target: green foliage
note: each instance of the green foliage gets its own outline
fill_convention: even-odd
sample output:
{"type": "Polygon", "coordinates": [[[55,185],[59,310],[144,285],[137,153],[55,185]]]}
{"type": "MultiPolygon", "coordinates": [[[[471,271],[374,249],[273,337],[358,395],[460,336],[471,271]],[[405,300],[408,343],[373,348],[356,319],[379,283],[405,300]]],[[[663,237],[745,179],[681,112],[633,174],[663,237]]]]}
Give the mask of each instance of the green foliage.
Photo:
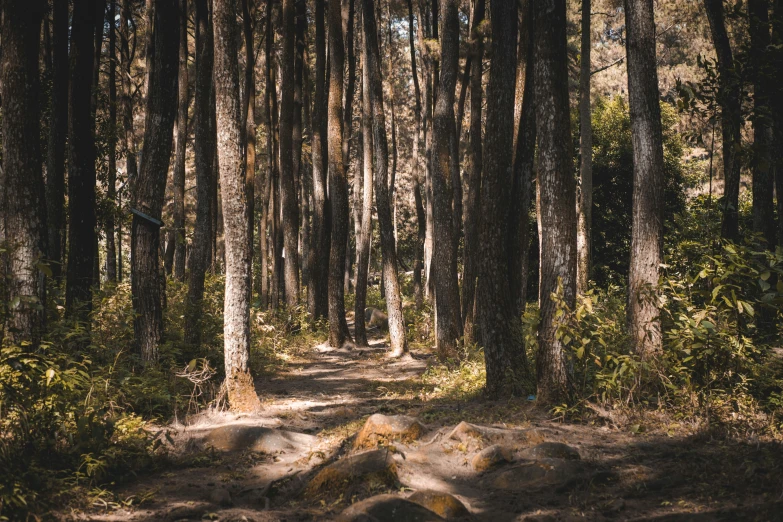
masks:
{"type": "MultiPolygon", "coordinates": [[[[595,104],[592,118],[593,130],[593,201],[592,224],[593,236],[592,241],[593,271],[591,279],[603,287],[613,284],[622,284],[626,280],[630,255],[632,197],[633,187],[633,156],[628,103],[623,97],[617,96],[611,99],[599,98],[595,104]]],[[[675,128],[679,120],[675,109],[667,103],[661,103],[664,144],[665,206],[666,229],[670,230],[673,216],[683,210],[685,198],[684,181],[687,176],[689,166],[683,162],[684,145],[675,128]]]]}

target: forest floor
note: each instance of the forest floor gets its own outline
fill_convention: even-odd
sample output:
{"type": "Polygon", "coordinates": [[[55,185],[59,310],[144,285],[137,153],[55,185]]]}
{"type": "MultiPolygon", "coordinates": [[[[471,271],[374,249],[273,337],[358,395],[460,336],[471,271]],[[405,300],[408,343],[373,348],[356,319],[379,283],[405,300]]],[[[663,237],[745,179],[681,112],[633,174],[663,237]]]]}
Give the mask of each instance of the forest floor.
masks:
{"type": "Polygon", "coordinates": [[[173,443],[164,466],[117,486],[84,511],[64,514],[62,518],[99,521],[160,520],[288,521],[341,520],[439,520],[433,510],[454,520],[510,521],[515,520],[783,520],[783,448],[777,443],[746,440],[738,441],[661,424],[651,427],[603,421],[564,424],[524,399],[494,403],[480,398],[427,400],[422,376],[435,361],[433,354],[417,352],[398,360],[386,358],[385,339],[376,335],[369,348],[342,351],[318,345],[296,352],[282,372],[257,380],[264,407],[259,415],[200,414],[186,425],[170,425],[173,443]],[[357,435],[372,414],[375,424],[357,435]],[[414,493],[417,504],[401,501],[414,493]],[[467,508],[460,519],[458,500],[467,508]],[[344,512],[354,501],[368,500],[344,512]]]}

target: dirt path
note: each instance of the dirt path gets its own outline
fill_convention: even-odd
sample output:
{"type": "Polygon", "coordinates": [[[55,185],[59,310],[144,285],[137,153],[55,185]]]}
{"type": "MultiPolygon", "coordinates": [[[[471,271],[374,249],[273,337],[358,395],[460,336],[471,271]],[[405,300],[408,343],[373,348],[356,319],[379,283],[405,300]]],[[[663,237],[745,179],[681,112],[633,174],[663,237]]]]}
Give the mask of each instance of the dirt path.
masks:
{"type": "MultiPolygon", "coordinates": [[[[642,427],[630,430],[609,426],[564,424],[552,421],[525,400],[500,403],[478,400],[428,402],[389,391],[415,386],[433,359],[430,354],[416,353],[397,361],[386,358],[382,339],[375,339],[370,349],[334,350],[318,345],[295,358],[282,373],[256,384],[264,396],[264,412],[255,416],[203,415],[188,426],[173,426],[172,466],[118,488],[112,500],[105,499],[75,518],[93,520],[229,520],[284,521],[333,519],[354,502],[370,497],[362,517],[344,520],[442,520],[430,511],[417,515],[403,498],[426,489],[444,494],[465,506],[472,520],[783,520],[783,452],[778,444],[733,444],[703,436],[677,436],[665,433],[645,434],[642,427]],[[381,424],[355,437],[369,416],[380,413],[391,417],[372,417],[381,424]],[[393,497],[375,495],[392,492],[393,497]]],[[[430,503],[429,508],[437,511],[443,502],[430,503]]]]}

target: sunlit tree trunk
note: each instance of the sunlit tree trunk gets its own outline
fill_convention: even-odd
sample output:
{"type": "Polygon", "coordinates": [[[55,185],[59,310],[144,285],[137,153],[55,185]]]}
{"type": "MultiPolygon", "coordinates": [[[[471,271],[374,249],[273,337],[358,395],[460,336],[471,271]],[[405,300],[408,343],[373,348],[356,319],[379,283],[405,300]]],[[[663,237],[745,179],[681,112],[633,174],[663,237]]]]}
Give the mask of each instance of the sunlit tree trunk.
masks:
{"type": "Polygon", "coordinates": [[[45,254],[46,222],[45,192],[41,164],[39,106],[39,40],[45,5],[42,0],[4,0],[0,6],[3,51],[0,63],[3,101],[2,138],[3,200],[1,200],[3,225],[8,252],[2,254],[8,268],[8,294],[10,313],[9,333],[11,342],[30,343],[33,348],[37,348],[43,332],[45,301],[43,274],[40,269],[45,254]]]}
{"type": "Polygon", "coordinates": [[[538,400],[545,403],[557,401],[566,393],[569,380],[566,364],[565,348],[556,334],[558,327],[563,324],[565,315],[558,315],[558,305],[552,294],[560,293],[566,306],[573,307],[575,300],[576,256],[576,207],[571,146],[567,63],[566,0],[536,0],[535,23],[535,96],[537,108],[537,131],[539,147],[538,173],[540,186],[541,260],[541,321],[539,329],[539,346],[537,358],[538,400]]]}
{"type": "Polygon", "coordinates": [[[238,40],[236,17],[237,13],[236,0],[213,0],[214,51],[214,76],[217,128],[217,137],[225,238],[225,259],[226,267],[224,311],[224,360],[226,376],[225,384],[230,408],[234,411],[254,411],[261,407],[248,366],[250,342],[249,320],[250,253],[247,221],[247,191],[242,154],[241,127],[244,123],[241,119],[239,91],[238,40]]]}
{"type": "MultiPolygon", "coordinates": [[[[120,43],[121,65],[120,83],[121,89],[120,103],[121,107],[123,150],[124,148],[126,171],[126,187],[132,187],[136,180],[138,172],[136,157],[136,143],[133,119],[133,108],[130,76],[132,58],[130,48],[130,41],[129,28],[132,16],[131,5],[131,0],[122,0],[120,19],[120,43]]],[[[123,280],[122,234],[120,233],[123,220],[120,218],[118,230],[118,279],[123,280]]]]}
{"type": "Polygon", "coordinates": [[[187,0],[179,0],[180,6],[179,54],[178,107],[176,129],[176,143],[172,185],[174,198],[172,235],[174,252],[172,272],[174,279],[183,282],[185,274],[186,243],[185,228],[185,165],[188,130],[188,116],[189,96],[188,85],[187,0]]]}
{"type": "Polygon", "coordinates": [[[255,197],[256,173],[256,125],[255,121],[256,107],[255,66],[253,12],[251,6],[255,0],[242,0],[243,24],[243,30],[245,50],[244,101],[243,113],[245,116],[244,121],[245,177],[248,205],[248,242],[251,253],[251,274],[252,272],[252,256],[254,241],[255,197]]]}
{"type": "Polygon", "coordinates": [[[579,101],[580,143],[580,164],[579,177],[577,185],[577,294],[584,294],[587,290],[590,272],[591,229],[592,217],[592,134],[590,87],[591,63],[591,0],[582,0],[582,4],[579,101]]]}
{"type": "Polygon", "coordinates": [[[629,279],[628,324],[634,350],[643,357],[649,358],[662,351],[662,338],[658,303],[660,266],[662,262],[664,195],[663,152],[661,118],[656,60],[655,31],[653,0],[625,0],[626,11],[629,103],[634,163],[632,231],[629,279]]]}
{"type": "Polygon", "coordinates": [[[370,102],[372,109],[373,152],[375,179],[376,204],[380,231],[384,282],[389,324],[391,356],[399,356],[407,351],[407,344],[398,275],[395,241],[388,181],[388,169],[389,157],[384,107],[378,32],[374,17],[366,15],[373,11],[373,0],[363,0],[363,8],[364,44],[366,61],[364,65],[368,70],[370,102]]]}
{"type": "Polygon", "coordinates": [[[163,339],[164,331],[162,312],[161,279],[159,264],[161,214],[164,200],[168,166],[171,153],[173,128],[177,110],[179,35],[178,0],[156,0],[154,7],[153,57],[149,74],[149,92],[147,97],[143,155],[133,200],[134,213],[132,227],[132,300],[135,314],[134,325],[135,339],[144,364],[154,363],[158,357],[158,348],[163,339]]]}
{"type": "Polygon", "coordinates": [[[109,46],[108,65],[109,113],[107,145],[108,166],[107,179],[107,196],[110,206],[105,218],[106,252],[106,277],[109,282],[117,282],[117,255],[115,239],[116,185],[117,166],[116,162],[117,132],[117,109],[116,72],[116,0],[109,0],[109,46]]]}

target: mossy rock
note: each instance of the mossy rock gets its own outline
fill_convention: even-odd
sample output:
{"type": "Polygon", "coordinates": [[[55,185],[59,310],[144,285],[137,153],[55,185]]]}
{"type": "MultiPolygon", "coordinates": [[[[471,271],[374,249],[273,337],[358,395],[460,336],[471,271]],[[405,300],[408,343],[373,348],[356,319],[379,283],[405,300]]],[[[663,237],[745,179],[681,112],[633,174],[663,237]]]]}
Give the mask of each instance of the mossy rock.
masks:
{"type": "Polygon", "coordinates": [[[398,483],[397,466],[391,452],[386,450],[375,450],[349,456],[334,462],[321,469],[309,482],[305,489],[305,496],[312,498],[321,498],[325,496],[337,498],[342,494],[344,498],[350,498],[356,494],[361,495],[395,487],[398,483]]]}
{"type": "Polygon", "coordinates": [[[336,518],[336,522],[398,522],[402,521],[411,522],[439,522],[445,519],[421,505],[404,498],[389,494],[375,496],[355,504],[346,509],[336,518]]]}
{"type": "Polygon", "coordinates": [[[269,454],[284,453],[308,450],[316,446],[318,440],[315,436],[257,426],[229,425],[212,430],[206,438],[206,444],[219,451],[241,451],[250,450],[269,454]]]}
{"type": "Polygon", "coordinates": [[[481,442],[481,445],[502,444],[512,449],[524,448],[541,443],[545,441],[545,436],[543,431],[535,428],[525,429],[505,429],[482,426],[469,423],[463,421],[454,428],[445,439],[467,443],[472,440],[481,442]]]}
{"type": "Polygon", "coordinates": [[[471,461],[473,469],[480,472],[488,470],[497,466],[503,463],[514,462],[513,451],[510,447],[495,444],[486,448],[474,456],[471,461]]]}
{"type": "Polygon", "coordinates": [[[569,460],[580,460],[581,456],[578,450],[565,444],[556,442],[545,442],[527,449],[522,452],[523,457],[534,460],[545,458],[555,458],[569,460]]]}
{"type": "Polygon", "coordinates": [[[380,414],[374,414],[368,418],[364,425],[357,435],[353,446],[354,450],[369,448],[374,448],[384,443],[389,442],[397,441],[405,443],[410,443],[417,440],[422,436],[424,429],[423,425],[414,418],[407,416],[388,416],[380,414]]]}
{"type": "Polygon", "coordinates": [[[471,514],[461,501],[452,495],[447,493],[433,490],[418,490],[407,499],[426,508],[435,513],[447,521],[472,520],[471,514]]]}

